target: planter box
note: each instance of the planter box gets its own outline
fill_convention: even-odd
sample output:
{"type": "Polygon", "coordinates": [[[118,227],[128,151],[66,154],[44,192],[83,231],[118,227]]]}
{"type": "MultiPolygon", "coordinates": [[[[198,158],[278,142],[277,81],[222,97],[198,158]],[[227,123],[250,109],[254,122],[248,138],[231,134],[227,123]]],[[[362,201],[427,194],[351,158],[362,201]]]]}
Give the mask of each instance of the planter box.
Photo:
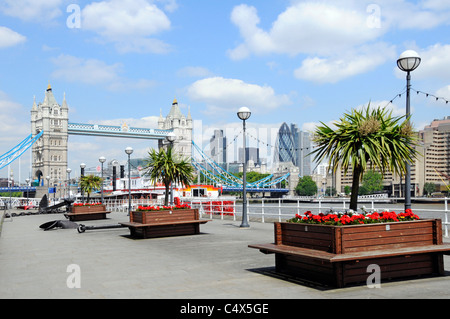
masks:
{"type": "Polygon", "coordinates": [[[152,238],[176,236],[191,235],[200,234],[200,224],[204,224],[208,222],[207,220],[200,220],[198,209],[184,209],[180,210],[148,211],[134,211],[130,213],[130,223],[120,223],[130,229],[131,237],[140,238],[152,238]]]}
{"type": "Polygon", "coordinates": [[[104,205],[95,205],[93,206],[72,206],[71,209],[71,213],[75,214],[80,213],[100,212],[102,212],[106,211],[106,206],[104,205]]]}
{"type": "Polygon", "coordinates": [[[380,280],[388,280],[405,277],[428,275],[444,275],[443,254],[450,253],[450,246],[442,244],[442,220],[436,220],[421,220],[406,222],[359,225],[337,226],[294,223],[274,223],[275,244],[248,245],[252,248],[258,249],[264,253],[275,253],[275,263],[277,272],[319,283],[339,287],[343,287],[349,284],[365,283],[368,278],[372,273],[368,271],[368,266],[374,264],[380,266],[380,280]]]}
{"type": "Polygon", "coordinates": [[[93,206],[72,206],[69,213],[64,215],[72,221],[78,221],[97,220],[106,219],[106,215],[110,213],[106,211],[106,205],[95,205],[93,206]]]}
{"type": "Polygon", "coordinates": [[[184,209],[180,210],[176,210],[144,211],[135,211],[131,212],[130,217],[130,222],[135,223],[147,224],[166,223],[182,221],[198,220],[199,216],[198,209],[184,209]]]}
{"type": "Polygon", "coordinates": [[[441,220],[417,220],[416,221],[376,224],[337,226],[294,223],[275,223],[275,244],[280,245],[280,244],[324,251],[336,254],[387,249],[391,249],[432,245],[438,245],[442,244],[442,235],[441,220]]]}

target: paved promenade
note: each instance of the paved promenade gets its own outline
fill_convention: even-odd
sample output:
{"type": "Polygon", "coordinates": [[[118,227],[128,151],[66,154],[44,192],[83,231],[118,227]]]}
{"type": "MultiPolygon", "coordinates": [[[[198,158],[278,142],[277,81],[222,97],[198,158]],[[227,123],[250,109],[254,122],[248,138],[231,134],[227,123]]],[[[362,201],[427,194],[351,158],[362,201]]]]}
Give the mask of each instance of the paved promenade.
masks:
{"type": "MultiPolygon", "coordinates": [[[[352,287],[343,289],[327,289],[290,280],[274,275],[274,255],[264,255],[257,250],[248,248],[249,244],[273,242],[273,225],[269,223],[251,222],[251,229],[241,229],[239,221],[217,219],[201,226],[202,235],[142,240],[130,239],[128,228],[103,230],[93,230],[80,234],[74,229],[41,230],[38,226],[49,221],[66,219],[61,215],[34,215],[4,219],[0,240],[0,298],[99,298],[206,299],[244,299],[375,298],[450,298],[450,276],[384,283],[380,289],[370,289],[365,286],[352,287]],[[74,274],[70,264],[79,266],[80,288],[69,288],[67,282],[71,285],[79,282],[71,280],[74,274]]],[[[111,225],[128,219],[124,213],[112,213],[108,220],[81,222],[86,225],[111,225]]],[[[445,268],[450,275],[450,258],[445,256],[445,268]]]]}

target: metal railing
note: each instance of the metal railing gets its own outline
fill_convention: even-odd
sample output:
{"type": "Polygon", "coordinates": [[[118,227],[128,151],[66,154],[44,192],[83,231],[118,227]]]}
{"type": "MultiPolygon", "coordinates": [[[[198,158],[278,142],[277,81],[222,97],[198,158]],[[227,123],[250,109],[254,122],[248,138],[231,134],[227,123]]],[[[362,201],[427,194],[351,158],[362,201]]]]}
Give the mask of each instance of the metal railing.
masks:
{"type": "MultiPolygon", "coordinates": [[[[336,199],[332,202],[328,199],[317,199],[313,202],[302,202],[301,198],[292,199],[249,199],[247,206],[247,217],[257,221],[264,222],[282,221],[292,218],[297,214],[303,215],[307,211],[318,213],[329,211],[345,211],[349,209],[349,200],[344,198],[336,199]]],[[[210,217],[217,216],[223,219],[227,216],[232,217],[235,222],[237,218],[242,218],[242,204],[233,197],[222,197],[213,200],[208,198],[197,198],[183,199],[183,203],[188,203],[194,208],[198,208],[201,216],[205,215],[210,217]]],[[[449,204],[449,198],[442,198],[440,203],[427,204],[425,203],[421,205],[413,204],[412,210],[422,218],[421,214],[427,216],[423,218],[438,218],[442,220],[444,235],[447,239],[450,236],[449,231],[450,224],[449,215],[450,211],[449,204]]],[[[32,198],[18,198],[0,197],[0,209],[5,209],[16,208],[27,204],[37,207],[39,206],[40,199],[32,198]]],[[[402,204],[379,203],[376,199],[368,199],[363,203],[358,206],[366,211],[384,210],[395,211],[403,211],[402,204]]],[[[104,202],[108,211],[121,212],[128,212],[128,199],[105,199],[104,202]]],[[[132,199],[131,205],[133,210],[140,206],[162,205],[160,201],[148,199],[132,199]]]]}
{"type": "MultiPolygon", "coordinates": [[[[326,199],[319,199],[313,203],[309,203],[301,202],[301,199],[294,200],[276,199],[263,199],[259,200],[250,200],[247,205],[247,217],[263,223],[267,222],[282,221],[292,218],[297,214],[303,215],[307,211],[311,211],[317,213],[323,213],[330,210],[340,212],[344,212],[349,210],[349,203],[348,199],[343,199],[331,203],[326,199]]],[[[194,208],[198,208],[201,216],[207,215],[211,218],[215,215],[219,215],[221,219],[228,215],[232,217],[235,222],[237,218],[242,218],[242,204],[236,202],[236,200],[227,200],[191,199],[187,201],[194,208]]],[[[413,212],[419,215],[429,215],[425,218],[441,218],[444,232],[443,235],[448,239],[450,222],[448,216],[450,212],[448,204],[448,198],[444,198],[443,203],[435,204],[430,208],[420,208],[420,205],[413,206],[413,212]]],[[[392,211],[403,211],[402,204],[377,203],[376,198],[365,202],[365,205],[359,205],[360,209],[368,212],[385,210],[392,211]]]]}

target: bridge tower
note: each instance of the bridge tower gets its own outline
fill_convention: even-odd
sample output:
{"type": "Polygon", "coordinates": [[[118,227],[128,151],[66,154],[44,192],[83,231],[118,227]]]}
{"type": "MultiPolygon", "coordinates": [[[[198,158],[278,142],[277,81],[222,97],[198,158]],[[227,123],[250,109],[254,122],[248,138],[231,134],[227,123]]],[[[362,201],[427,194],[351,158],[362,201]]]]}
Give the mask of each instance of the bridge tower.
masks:
{"type": "MultiPolygon", "coordinates": [[[[165,130],[173,130],[176,136],[176,139],[173,144],[173,148],[176,153],[183,158],[190,160],[192,156],[192,142],[193,126],[193,122],[189,109],[187,117],[181,112],[180,108],[176,99],[175,99],[172,104],[171,110],[165,119],[163,118],[161,109],[160,117],[158,121],[158,128],[165,130]]],[[[158,144],[159,148],[165,147],[170,143],[165,140],[159,140],[158,144]]]]}
{"type": "Polygon", "coordinates": [[[41,138],[33,145],[32,152],[32,179],[38,181],[40,186],[47,186],[46,177],[50,177],[50,184],[65,180],[68,161],[68,106],[64,95],[62,105],[58,104],[53,94],[50,83],[45,92],[45,97],[42,103],[36,104],[35,98],[31,111],[31,132],[33,137],[42,131],[44,132],[41,138]]]}

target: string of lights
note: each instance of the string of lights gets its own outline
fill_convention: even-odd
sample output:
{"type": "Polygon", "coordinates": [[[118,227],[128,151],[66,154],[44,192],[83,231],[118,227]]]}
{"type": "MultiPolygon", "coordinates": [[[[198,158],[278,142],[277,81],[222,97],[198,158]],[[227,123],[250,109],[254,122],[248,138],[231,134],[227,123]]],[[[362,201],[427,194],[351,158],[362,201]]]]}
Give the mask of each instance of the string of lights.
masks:
{"type": "Polygon", "coordinates": [[[269,143],[265,141],[263,141],[258,138],[254,136],[250,133],[247,133],[248,136],[252,138],[256,141],[260,143],[264,144],[268,147],[272,148],[273,149],[277,149],[284,150],[292,152],[293,151],[299,151],[308,150],[312,149],[310,147],[304,148],[288,148],[290,149],[284,148],[279,148],[275,146],[274,146],[269,143]]]}
{"type": "MultiPolygon", "coordinates": [[[[247,131],[247,136],[262,144],[267,146],[274,150],[277,149],[292,152],[302,151],[306,150],[308,151],[313,149],[313,147],[299,148],[280,148],[267,142],[260,139],[247,131]]],[[[449,104],[449,100],[443,97],[440,97],[430,93],[424,92],[419,90],[411,89],[413,91],[417,93],[417,95],[421,94],[435,99],[437,101],[442,100],[445,104],[449,104]]],[[[243,132],[242,130],[228,143],[227,143],[226,147],[222,148],[217,155],[220,155],[231,146],[236,142],[237,138],[239,138],[243,132]]],[[[406,87],[402,92],[395,95],[384,107],[386,107],[393,103],[396,100],[402,97],[406,92],[406,87]]]]}
{"type": "Polygon", "coordinates": [[[233,139],[228,143],[227,144],[224,148],[220,149],[218,153],[216,154],[214,154],[214,156],[218,156],[222,155],[222,154],[226,149],[227,151],[229,147],[235,143],[238,137],[240,137],[243,132],[243,130],[242,130],[236,135],[235,135],[233,139]]]}
{"type": "Polygon", "coordinates": [[[430,97],[434,98],[437,101],[441,100],[443,101],[447,104],[449,104],[449,100],[443,97],[439,97],[433,94],[428,93],[421,91],[413,89],[410,89],[413,91],[417,93],[417,95],[422,94],[426,96],[427,98],[430,97]]]}

